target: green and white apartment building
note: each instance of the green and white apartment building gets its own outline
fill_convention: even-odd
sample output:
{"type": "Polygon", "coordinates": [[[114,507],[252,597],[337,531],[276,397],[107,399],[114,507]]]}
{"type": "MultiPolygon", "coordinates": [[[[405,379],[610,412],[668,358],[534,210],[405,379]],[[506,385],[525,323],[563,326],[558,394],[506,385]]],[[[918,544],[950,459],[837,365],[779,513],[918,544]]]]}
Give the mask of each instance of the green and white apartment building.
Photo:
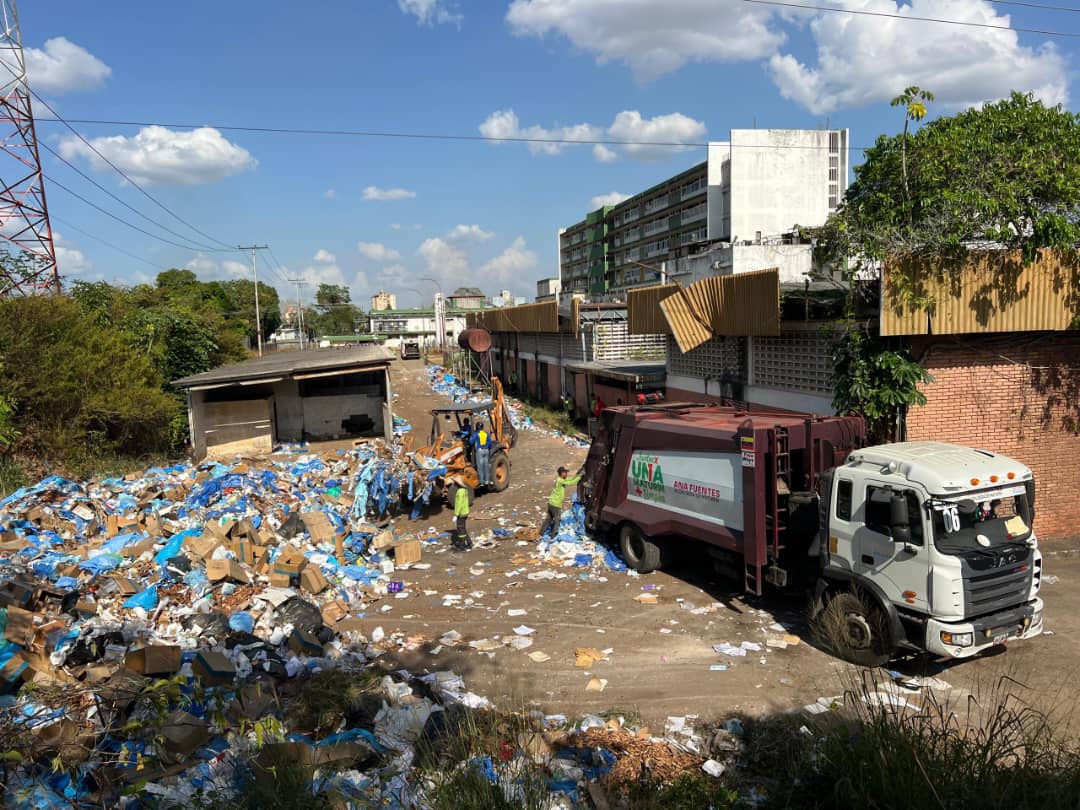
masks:
{"type": "Polygon", "coordinates": [[[595,300],[619,299],[630,289],[676,279],[689,283],[703,276],[779,267],[782,283],[802,283],[811,269],[812,246],[801,243],[795,228],[818,226],[836,209],[848,185],[848,130],[731,130],[729,141],[708,143],[706,160],[619,203],[589,212],[583,220],[559,231],[560,294],[584,296],[595,300]]]}

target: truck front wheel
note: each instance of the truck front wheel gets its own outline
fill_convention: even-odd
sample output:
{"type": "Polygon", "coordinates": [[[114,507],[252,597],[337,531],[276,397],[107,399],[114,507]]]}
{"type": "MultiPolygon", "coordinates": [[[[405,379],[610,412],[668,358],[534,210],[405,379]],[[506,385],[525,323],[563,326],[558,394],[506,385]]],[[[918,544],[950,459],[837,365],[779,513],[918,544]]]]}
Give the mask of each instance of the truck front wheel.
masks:
{"type": "Polygon", "coordinates": [[[662,557],[660,547],[645,537],[639,528],[633,524],[627,523],[620,528],[620,548],[624,559],[629,566],[640,573],[649,573],[661,567],[662,557]]]}
{"type": "Polygon", "coordinates": [[[893,656],[894,644],[884,614],[872,601],[852,592],[847,591],[834,594],[816,620],[819,637],[838,657],[861,666],[873,667],[883,665],[893,656]]]}

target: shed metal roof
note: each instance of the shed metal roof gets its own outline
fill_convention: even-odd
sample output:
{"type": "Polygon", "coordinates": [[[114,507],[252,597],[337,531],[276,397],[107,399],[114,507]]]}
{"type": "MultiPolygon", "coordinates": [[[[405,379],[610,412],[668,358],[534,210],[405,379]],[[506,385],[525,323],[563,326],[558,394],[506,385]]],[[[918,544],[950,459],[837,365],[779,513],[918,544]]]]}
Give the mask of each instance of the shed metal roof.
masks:
{"type": "Polygon", "coordinates": [[[638,384],[664,382],[666,378],[666,361],[651,362],[645,361],[589,361],[567,363],[566,367],[571,370],[591,373],[597,376],[638,384]]]}
{"type": "Polygon", "coordinates": [[[182,388],[236,384],[265,379],[297,377],[324,371],[346,373],[355,370],[367,370],[386,367],[391,363],[391,355],[379,345],[362,345],[343,348],[330,348],[299,352],[275,352],[236,364],[222,366],[203,373],[181,378],[172,383],[182,388]]]}

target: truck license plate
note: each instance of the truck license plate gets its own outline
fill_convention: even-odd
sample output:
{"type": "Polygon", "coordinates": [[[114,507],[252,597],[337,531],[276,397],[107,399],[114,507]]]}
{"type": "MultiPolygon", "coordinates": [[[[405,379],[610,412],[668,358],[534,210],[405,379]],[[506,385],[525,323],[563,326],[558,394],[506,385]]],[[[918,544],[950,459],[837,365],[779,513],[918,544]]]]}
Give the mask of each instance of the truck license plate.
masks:
{"type": "Polygon", "coordinates": [[[1010,638],[1010,633],[1005,632],[994,635],[992,643],[996,645],[1003,644],[1010,638]]]}

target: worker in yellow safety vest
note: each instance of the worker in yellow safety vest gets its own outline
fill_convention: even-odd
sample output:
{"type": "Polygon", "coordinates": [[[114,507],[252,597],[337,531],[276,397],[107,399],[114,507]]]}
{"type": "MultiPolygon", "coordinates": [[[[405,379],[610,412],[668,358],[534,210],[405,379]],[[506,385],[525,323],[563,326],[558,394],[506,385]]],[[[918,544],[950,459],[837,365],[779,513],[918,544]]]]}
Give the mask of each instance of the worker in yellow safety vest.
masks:
{"type": "Polygon", "coordinates": [[[470,511],[470,494],[467,486],[458,486],[454,499],[454,512],[456,520],[456,527],[452,542],[455,551],[469,551],[473,546],[467,527],[467,522],[470,511]]]}
{"type": "Polygon", "coordinates": [[[490,477],[490,455],[493,441],[490,433],[482,421],[478,421],[471,437],[471,441],[474,452],[474,458],[480,485],[488,485],[492,483],[490,477]]]}

